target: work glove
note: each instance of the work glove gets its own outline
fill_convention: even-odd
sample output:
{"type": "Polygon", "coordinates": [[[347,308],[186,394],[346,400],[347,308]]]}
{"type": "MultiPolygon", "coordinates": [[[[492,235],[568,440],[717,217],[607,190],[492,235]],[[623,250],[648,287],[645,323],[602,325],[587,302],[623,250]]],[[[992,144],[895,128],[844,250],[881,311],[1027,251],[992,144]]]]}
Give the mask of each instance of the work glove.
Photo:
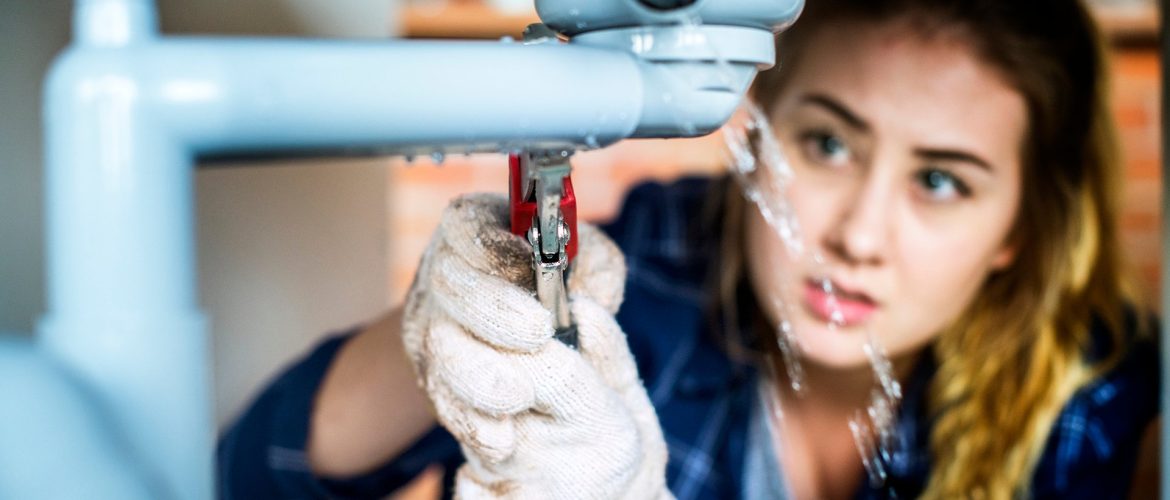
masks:
{"type": "Polygon", "coordinates": [[[425,253],[407,299],[403,327],[404,341],[420,384],[428,394],[439,421],[459,442],[466,460],[456,475],[456,496],[463,499],[648,499],[673,498],[665,486],[666,449],[655,411],[643,387],[624,335],[613,316],[622,301],[626,268],[620,250],[594,226],[579,224],[579,251],[568,284],[570,309],[579,329],[579,349],[573,349],[553,339],[553,317],[535,297],[532,245],[507,231],[507,199],[494,195],[467,195],[456,200],[445,210],[439,227],[425,253]]]}

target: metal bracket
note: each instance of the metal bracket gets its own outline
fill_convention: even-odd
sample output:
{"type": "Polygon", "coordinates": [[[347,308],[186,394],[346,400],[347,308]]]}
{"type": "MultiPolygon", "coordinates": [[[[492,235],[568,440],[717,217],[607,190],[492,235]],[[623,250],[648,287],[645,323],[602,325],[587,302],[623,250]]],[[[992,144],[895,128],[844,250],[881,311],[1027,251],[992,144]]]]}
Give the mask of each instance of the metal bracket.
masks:
{"type": "Polygon", "coordinates": [[[565,279],[570,260],[567,248],[573,234],[561,210],[562,201],[565,196],[565,180],[571,172],[570,161],[572,151],[552,151],[548,152],[525,152],[520,155],[520,169],[522,188],[519,193],[524,201],[530,200],[535,203],[536,210],[526,235],[533,248],[533,265],[536,275],[536,291],[539,300],[553,315],[557,339],[572,347],[577,347],[577,332],[570,313],[565,279]]]}

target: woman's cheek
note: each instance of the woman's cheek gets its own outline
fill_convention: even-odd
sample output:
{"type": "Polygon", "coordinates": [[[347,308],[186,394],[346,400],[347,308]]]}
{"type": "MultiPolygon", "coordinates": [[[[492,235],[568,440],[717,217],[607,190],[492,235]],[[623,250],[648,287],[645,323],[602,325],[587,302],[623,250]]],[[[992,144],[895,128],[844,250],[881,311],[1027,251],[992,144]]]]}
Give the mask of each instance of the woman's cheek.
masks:
{"type": "Polygon", "coordinates": [[[899,246],[904,253],[897,260],[901,263],[899,309],[898,317],[905,322],[901,329],[912,336],[911,341],[916,343],[925,337],[930,337],[956,320],[973,298],[983,282],[986,272],[980,263],[982,253],[978,242],[962,238],[941,239],[937,231],[921,235],[909,234],[899,246]]]}
{"type": "Polygon", "coordinates": [[[803,248],[809,251],[816,251],[836,213],[840,211],[839,193],[840,187],[835,189],[830,185],[809,180],[803,182],[799,180],[794,182],[790,192],[789,198],[801,229],[803,248]]]}

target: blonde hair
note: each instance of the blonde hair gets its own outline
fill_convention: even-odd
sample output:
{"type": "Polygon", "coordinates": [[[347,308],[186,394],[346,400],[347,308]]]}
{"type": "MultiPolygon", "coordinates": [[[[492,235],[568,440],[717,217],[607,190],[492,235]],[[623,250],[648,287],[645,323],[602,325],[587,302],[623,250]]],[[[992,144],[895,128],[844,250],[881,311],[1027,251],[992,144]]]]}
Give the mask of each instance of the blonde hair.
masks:
{"type": "MultiPolygon", "coordinates": [[[[958,36],[1026,98],[1029,116],[1021,205],[1010,237],[1018,253],[1011,266],[988,277],[978,295],[953,324],[940,334],[932,347],[938,366],[926,398],[935,423],[931,432],[932,473],[923,498],[1009,498],[1027,495],[1031,477],[1059,412],[1079,388],[1115,364],[1125,354],[1127,309],[1138,303],[1120,249],[1116,219],[1120,181],[1119,156],[1106,98],[1106,62],[1102,41],[1083,6],[1069,1],[968,0],[817,0],[777,43],[782,67],[798,66],[801,49],[814,31],[841,21],[872,23],[903,21],[920,36],[958,36]],[[1112,337],[1103,351],[1090,336],[1094,321],[1102,321],[1112,337]]],[[[722,270],[716,285],[725,322],[743,274],[742,240],[744,201],[728,187],[722,201],[726,217],[722,270]]],[[[753,98],[767,110],[784,88],[785,70],[763,72],[753,88],[753,98]]],[[[767,345],[762,354],[776,353],[767,345]]],[[[727,345],[743,345],[734,338],[727,345]]]]}

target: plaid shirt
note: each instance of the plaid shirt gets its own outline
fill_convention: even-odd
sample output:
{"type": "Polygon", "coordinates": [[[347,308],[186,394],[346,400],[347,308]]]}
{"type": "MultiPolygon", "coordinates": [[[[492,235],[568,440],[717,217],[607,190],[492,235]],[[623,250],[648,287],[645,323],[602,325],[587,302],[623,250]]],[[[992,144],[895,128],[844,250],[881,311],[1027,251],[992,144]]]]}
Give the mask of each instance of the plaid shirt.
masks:
{"type": "MultiPolygon", "coordinates": [[[[629,269],[625,301],[617,318],[625,331],[648,392],[656,408],[669,450],[667,483],[678,500],[742,498],[744,489],[744,459],[752,408],[758,394],[754,369],[731,361],[714,339],[706,313],[709,293],[704,287],[718,248],[717,222],[699,223],[711,180],[685,179],[670,185],[645,184],[630,191],[619,219],[602,227],[624,251],[629,269]]],[[[219,451],[220,497],[227,499],[280,498],[382,498],[433,464],[445,465],[448,495],[453,473],[462,460],[455,440],[438,426],[392,462],[364,476],[343,481],[322,480],[311,475],[304,453],[312,399],[333,357],[348,335],[328,340],[277,379],[222,438],[219,451]]],[[[1141,434],[1157,412],[1159,371],[1156,348],[1134,348],[1120,366],[1078,392],[1060,414],[1033,478],[1032,493],[1035,498],[1125,499],[1141,434]]],[[[906,383],[897,429],[901,445],[888,464],[890,479],[881,489],[862,485],[856,498],[913,498],[923,489],[930,472],[928,441],[931,423],[926,411],[925,390],[936,366],[925,356],[906,383]]]]}

